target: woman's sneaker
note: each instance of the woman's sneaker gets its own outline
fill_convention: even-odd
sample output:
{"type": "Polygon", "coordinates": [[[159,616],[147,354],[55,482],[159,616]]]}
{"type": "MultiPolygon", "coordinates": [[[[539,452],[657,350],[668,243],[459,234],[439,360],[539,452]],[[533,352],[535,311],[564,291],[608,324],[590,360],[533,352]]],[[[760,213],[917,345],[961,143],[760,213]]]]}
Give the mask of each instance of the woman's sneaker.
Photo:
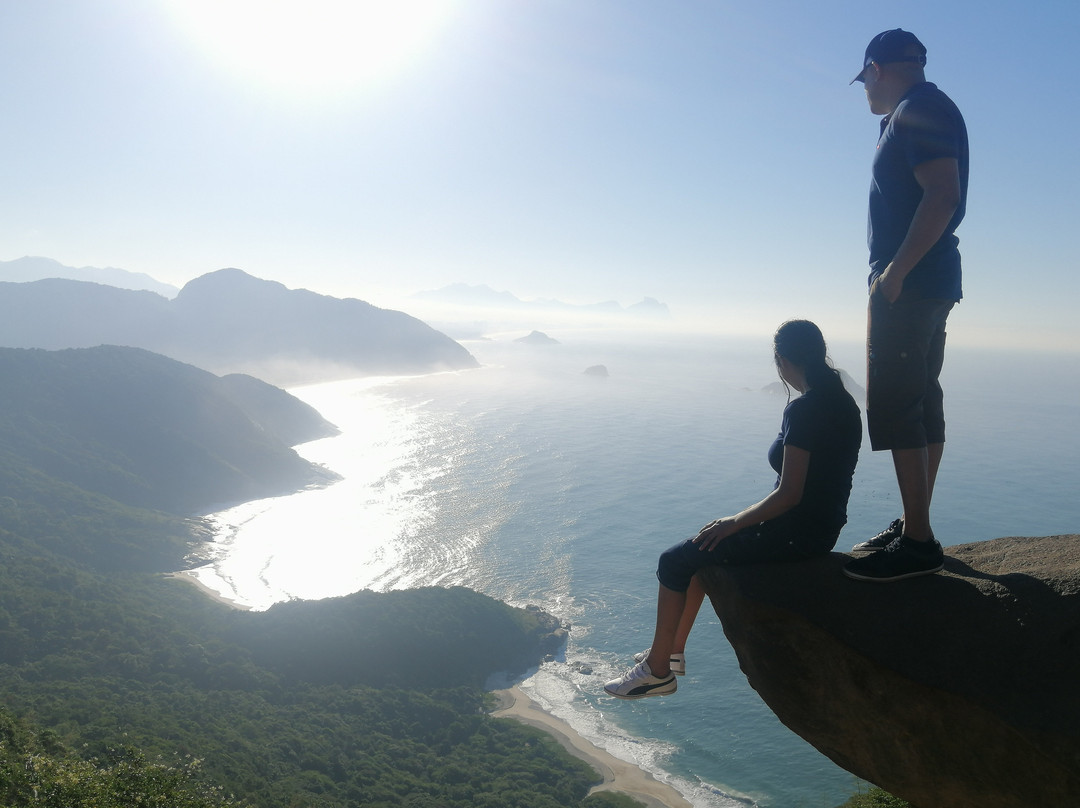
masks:
{"type": "Polygon", "coordinates": [[[674,674],[670,673],[664,678],[653,676],[647,662],[643,660],[626,671],[622,677],[610,681],[605,684],[604,689],[608,694],[621,699],[635,699],[653,696],[667,695],[675,692],[677,688],[677,681],[674,674]]]}
{"type": "MultiPolygon", "coordinates": [[[[673,653],[670,654],[669,660],[670,672],[678,676],[685,675],[686,668],[685,653],[673,653]]],[[[635,654],[633,658],[635,662],[639,663],[646,660],[652,648],[648,648],[643,651],[635,654]]]]}
{"type": "Polygon", "coordinates": [[[851,552],[872,552],[884,549],[894,541],[902,536],[904,524],[902,518],[897,518],[884,530],[870,539],[856,544],[851,548],[851,552]]]}

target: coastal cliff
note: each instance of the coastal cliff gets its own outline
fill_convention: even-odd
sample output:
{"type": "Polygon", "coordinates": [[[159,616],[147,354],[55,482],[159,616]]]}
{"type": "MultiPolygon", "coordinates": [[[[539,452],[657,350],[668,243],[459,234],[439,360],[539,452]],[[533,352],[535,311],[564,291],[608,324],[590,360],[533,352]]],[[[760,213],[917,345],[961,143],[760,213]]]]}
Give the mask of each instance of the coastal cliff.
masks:
{"type": "Polygon", "coordinates": [[[710,568],[702,580],[750,684],[783,723],[845,769],[920,808],[1074,806],[1080,798],[1080,548],[1080,535],[1040,538],[1006,538],[946,548],[945,570],[941,574],[890,585],[855,582],[840,574],[848,555],[837,553],[803,564],[710,568]]]}

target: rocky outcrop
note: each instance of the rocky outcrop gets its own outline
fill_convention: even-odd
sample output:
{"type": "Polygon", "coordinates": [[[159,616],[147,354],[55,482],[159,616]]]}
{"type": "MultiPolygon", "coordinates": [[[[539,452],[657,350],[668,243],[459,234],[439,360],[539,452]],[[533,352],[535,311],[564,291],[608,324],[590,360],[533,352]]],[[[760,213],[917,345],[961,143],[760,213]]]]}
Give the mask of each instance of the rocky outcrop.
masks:
{"type": "Polygon", "coordinates": [[[570,624],[530,603],[524,607],[525,611],[535,623],[533,634],[536,638],[538,647],[543,654],[545,660],[549,661],[563,655],[569,635],[570,624]]]}
{"type": "Polygon", "coordinates": [[[747,679],[783,723],[845,769],[921,808],[1014,808],[1020,806],[1068,806],[1080,804],[1080,535],[1039,538],[1007,538],[947,548],[946,570],[936,575],[887,585],[851,581],[840,573],[849,556],[837,553],[806,563],[710,569],[702,579],[747,679]]]}

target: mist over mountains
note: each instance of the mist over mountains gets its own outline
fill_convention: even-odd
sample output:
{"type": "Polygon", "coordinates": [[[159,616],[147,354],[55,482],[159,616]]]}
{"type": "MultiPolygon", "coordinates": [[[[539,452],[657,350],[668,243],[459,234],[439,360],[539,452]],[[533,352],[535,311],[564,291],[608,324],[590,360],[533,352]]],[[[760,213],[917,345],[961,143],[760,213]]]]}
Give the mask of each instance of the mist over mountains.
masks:
{"type": "Polygon", "coordinates": [[[485,285],[470,285],[458,283],[438,289],[416,293],[412,297],[419,300],[442,303],[471,308],[489,308],[519,311],[523,313],[535,312],[585,313],[666,319],[671,317],[668,305],[648,297],[625,308],[615,301],[605,301],[592,304],[572,304],[552,299],[523,300],[506,291],[499,292],[485,285]]]}
{"type": "Polygon", "coordinates": [[[68,267],[51,258],[35,256],[28,256],[10,261],[0,261],[0,282],[16,282],[20,283],[55,278],[84,281],[112,286],[124,289],[152,291],[167,298],[174,298],[179,291],[177,287],[159,281],[144,273],[138,273],[112,267],[101,268],[88,266],[79,268],[68,267]]]}
{"type": "Polygon", "coordinates": [[[55,349],[89,347],[105,344],[144,348],[219,374],[245,372],[280,386],[361,375],[402,375],[476,367],[478,362],[460,344],[414,317],[354,299],[339,299],[257,278],[237,269],[223,269],[192,280],[171,300],[155,292],[120,288],[90,282],[56,278],[20,283],[0,282],[0,346],[55,349]]]}

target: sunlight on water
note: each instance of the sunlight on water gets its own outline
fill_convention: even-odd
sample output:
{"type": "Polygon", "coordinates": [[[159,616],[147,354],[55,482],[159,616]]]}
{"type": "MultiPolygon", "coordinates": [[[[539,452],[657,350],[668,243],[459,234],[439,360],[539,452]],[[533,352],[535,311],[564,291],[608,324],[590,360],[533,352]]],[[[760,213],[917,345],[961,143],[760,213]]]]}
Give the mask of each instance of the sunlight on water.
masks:
{"type": "Polygon", "coordinates": [[[284,497],[247,503],[213,515],[218,539],[213,548],[211,565],[196,572],[199,580],[238,602],[260,610],[287,598],[315,599],[351,593],[394,577],[408,549],[402,545],[428,521],[431,504],[423,494],[424,483],[441,474],[453,458],[431,456],[414,410],[372,392],[380,381],[350,380],[292,390],[340,428],[344,436],[320,440],[298,447],[301,456],[335,470],[344,479],[331,486],[284,497]]]}
{"type": "MultiPolygon", "coordinates": [[[[480,369],[427,376],[338,382],[292,390],[341,429],[341,436],[298,447],[302,455],[344,477],[328,488],[238,506],[215,515],[217,538],[197,576],[207,586],[256,609],[268,608],[276,601],[430,585],[463,585],[515,605],[536,604],[573,625],[563,661],[545,663],[521,686],[535,699],[599,746],[671,783],[698,808],[836,805],[851,795],[853,780],[783,726],[750,688],[714,614],[703,613],[694,637],[694,669],[680,682],[678,699],[615,704],[600,687],[648,643],[655,607],[657,553],[717,515],[744,507],[770,488],[775,478],[764,454],[778,427],[785,397],[762,392],[776,378],[768,343],[674,343],[625,346],[571,340],[551,350],[493,341],[469,345],[484,365],[480,369]],[[611,368],[609,378],[586,377],[582,370],[601,361],[611,368]]],[[[1075,399],[1070,390],[1039,396],[1045,378],[1080,378],[1075,364],[1033,365],[954,351],[949,373],[950,447],[935,496],[935,525],[945,545],[1000,536],[1069,532],[1079,519],[1068,473],[1071,447],[1043,425],[1068,423],[1075,399]],[[997,367],[1031,368],[1030,377],[1005,388],[998,383],[997,367]]],[[[857,537],[871,535],[895,515],[897,494],[888,456],[872,455],[865,443],[839,551],[857,537]]]]}

